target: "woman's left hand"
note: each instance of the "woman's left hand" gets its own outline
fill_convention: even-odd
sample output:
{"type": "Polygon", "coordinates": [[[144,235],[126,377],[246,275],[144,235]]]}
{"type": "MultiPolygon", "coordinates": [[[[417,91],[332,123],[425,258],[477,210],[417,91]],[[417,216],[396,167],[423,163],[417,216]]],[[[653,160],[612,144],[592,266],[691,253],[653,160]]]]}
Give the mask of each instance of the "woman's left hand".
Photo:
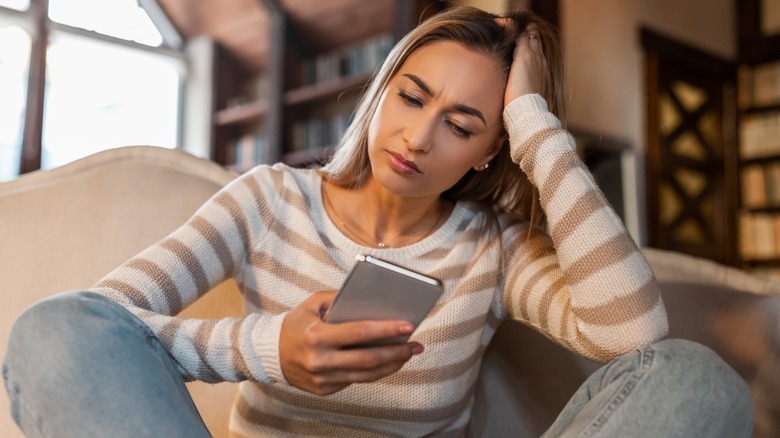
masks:
{"type": "Polygon", "coordinates": [[[525,30],[517,39],[504,98],[504,108],[516,98],[526,94],[536,93],[544,96],[545,90],[545,82],[547,63],[543,53],[537,25],[532,23],[525,30]]]}

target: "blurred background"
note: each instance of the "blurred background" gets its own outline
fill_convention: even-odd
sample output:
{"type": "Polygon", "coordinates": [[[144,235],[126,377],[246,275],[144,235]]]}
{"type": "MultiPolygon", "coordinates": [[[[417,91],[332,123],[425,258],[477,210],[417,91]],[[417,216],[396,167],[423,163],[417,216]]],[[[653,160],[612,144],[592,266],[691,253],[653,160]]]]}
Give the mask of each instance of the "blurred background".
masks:
{"type": "Polygon", "coordinates": [[[579,152],[639,245],[679,251],[780,279],[780,0],[452,0],[0,0],[0,182],[25,173],[55,167],[107,148],[142,144],[178,148],[241,172],[257,164],[281,161],[303,167],[325,159],[348,123],[359,92],[395,41],[427,16],[455,5],[471,5],[496,13],[530,8],[558,27],[563,43],[569,90],[567,128],[576,136],[579,152]]]}

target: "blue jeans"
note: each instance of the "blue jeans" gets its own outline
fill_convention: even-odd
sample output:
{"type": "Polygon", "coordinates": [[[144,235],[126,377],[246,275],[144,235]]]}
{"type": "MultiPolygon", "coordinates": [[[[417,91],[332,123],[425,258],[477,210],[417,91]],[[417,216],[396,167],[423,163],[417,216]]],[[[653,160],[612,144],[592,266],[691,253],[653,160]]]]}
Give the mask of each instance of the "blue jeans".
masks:
{"type": "MultiPolygon", "coordinates": [[[[12,328],[3,373],[15,420],[28,437],[110,436],[115,437],[205,437],[209,434],[171,358],[147,326],[124,308],[107,298],[91,292],[67,292],[40,302],[22,314],[12,328]]],[[[744,381],[711,350],[689,341],[662,341],[614,360],[597,371],[582,385],[544,437],[629,437],[633,436],[694,437],[749,437],[752,431],[752,416],[750,394],[744,381]]]]}

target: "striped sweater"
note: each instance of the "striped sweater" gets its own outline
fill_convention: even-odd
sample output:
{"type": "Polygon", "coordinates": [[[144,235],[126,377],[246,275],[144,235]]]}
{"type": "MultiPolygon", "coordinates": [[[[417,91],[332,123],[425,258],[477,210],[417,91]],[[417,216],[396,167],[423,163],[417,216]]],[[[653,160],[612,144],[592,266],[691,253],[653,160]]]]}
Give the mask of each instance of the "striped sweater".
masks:
{"type": "Polygon", "coordinates": [[[666,313],[649,266],[575,153],[573,140],[537,94],[514,100],[503,112],[513,157],[538,189],[548,222],[548,234],[499,214],[500,238],[489,238],[481,231],[485,213],[471,203],[459,202],[444,225],[420,242],[402,248],[374,249],[356,244],[340,232],[324,212],[320,177],[315,170],[293,169],[281,164],[257,167],[222,189],[179,229],[112,272],[92,288],[116,300],[148,324],[171,353],[185,378],[210,382],[241,381],[229,425],[234,436],[461,436],[469,420],[482,355],[499,323],[508,317],[527,323],[560,344],[593,359],[604,361],[661,338],[667,331],[666,313]],[[282,320],[288,312],[315,291],[340,288],[358,253],[371,254],[444,280],[445,292],[411,338],[426,346],[423,354],[413,357],[401,370],[374,383],[354,384],[331,396],[311,395],[287,384],[279,366],[278,345],[282,320]],[[245,305],[245,317],[214,321],[177,318],[176,314],[221,281],[232,277],[238,282],[245,305]]]}

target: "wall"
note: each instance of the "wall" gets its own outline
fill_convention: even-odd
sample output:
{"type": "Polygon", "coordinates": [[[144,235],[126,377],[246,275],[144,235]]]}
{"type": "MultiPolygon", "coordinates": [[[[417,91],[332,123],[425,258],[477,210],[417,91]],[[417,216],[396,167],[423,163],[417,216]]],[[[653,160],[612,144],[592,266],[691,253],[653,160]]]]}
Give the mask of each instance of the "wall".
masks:
{"type": "Polygon", "coordinates": [[[208,158],[211,154],[211,126],[213,102],[212,90],[214,53],[214,42],[211,38],[204,36],[189,39],[186,49],[189,61],[188,79],[184,85],[182,128],[182,147],[185,151],[202,158],[208,158]]]}
{"type": "Polygon", "coordinates": [[[733,0],[560,0],[560,24],[565,51],[564,56],[570,88],[570,99],[568,126],[629,143],[635,152],[626,156],[624,162],[624,185],[626,200],[626,220],[629,230],[639,243],[645,243],[644,156],[645,147],[644,66],[643,53],[639,38],[639,28],[644,26],[689,45],[728,59],[735,59],[737,33],[733,0]]]}

